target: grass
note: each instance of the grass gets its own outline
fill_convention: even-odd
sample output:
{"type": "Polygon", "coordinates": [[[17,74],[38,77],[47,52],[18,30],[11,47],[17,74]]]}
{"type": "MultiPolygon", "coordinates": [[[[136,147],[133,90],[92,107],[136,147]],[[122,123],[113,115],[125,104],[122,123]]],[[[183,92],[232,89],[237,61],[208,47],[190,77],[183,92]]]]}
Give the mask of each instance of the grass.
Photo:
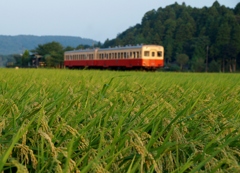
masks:
{"type": "Polygon", "coordinates": [[[109,71],[88,71],[25,69],[0,69],[0,171],[19,172],[122,172],[240,172],[240,94],[240,76],[236,74],[214,74],[174,73],[121,72],[109,71]]]}

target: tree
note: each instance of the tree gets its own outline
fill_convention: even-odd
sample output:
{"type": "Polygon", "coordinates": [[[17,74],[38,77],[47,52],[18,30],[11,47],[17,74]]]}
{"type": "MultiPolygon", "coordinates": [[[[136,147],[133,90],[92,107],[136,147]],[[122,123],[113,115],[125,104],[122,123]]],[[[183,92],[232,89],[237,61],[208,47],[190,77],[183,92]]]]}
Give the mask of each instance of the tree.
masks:
{"type": "Polygon", "coordinates": [[[214,60],[212,60],[209,65],[209,70],[207,71],[212,72],[219,72],[220,70],[220,64],[214,60]]]}
{"type": "Polygon", "coordinates": [[[205,63],[204,65],[205,58],[198,57],[194,57],[191,61],[191,70],[195,72],[203,72],[205,69],[205,63]]]}
{"type": "Polygon", "coordinates": [[[232,62],[232,69],[234,73],[236,70],[237,64],[237,60],[238,56],[240,53],[240,25],[238,24],[234,24],[236,25],[233,25],[231,33],[231,39],[230,46],[231,50],[228,50],[231,52],[232,62]]]}
{"type": "Polygon", "coordinates": [[[47,43],[43,45],[38,45],[38,46],[35,50],[31,51],[34,52],[45,57],[45,61],[47,58],[45,56],[47,55],[51,57],[51,58],[52,59],[48,60],[48,64],[49,64],[53,67],[58,67],[58,68],[63,66],[63,57],[64,51],[63,47],[60,43],[56,42],[50,42],[52,43],[47,43]]]}
{"type": "Polygon", "coordinates": [[[87,49],[91,47],[92,46],[87,45],[83,45],[81,44],[76,47],[77,51],[79,49],[87,49]]]}
{"type": "Polygon", "coordinates": [[[215,55],[217,57],[221,59],[222,65],[222,71],[225,72],[225,65],[227,58],[230,58],[227,55],[227,53],[229,53],[226,48],[228,45],[230,41],[231,35],[231,29],[227,22],[228,21],[224,21],[220,26],[217,33],[216,42],[215,44],[218,50],[219,54],[215,55]]]}
{"type": "Polygon", "coordinates": [[[66,51],[71,51],[75,49],[74,47],[68,46],[63,50],[66,51]]]}
{"type": "Polygon", "coordinates": [[[21,63],[22,67],[27,67],[29,63],[30,59],[30,55],[28,50],[25,50],[22,56],[22,62],[21,60],[22,65],[21,63]]]}
{"type": "Polygon", "coordinates": [[[235,16],[236,15],[240,15],[240,2],[239,2],[234,9],[235,16]]]}
{"type": "Polygon", "coordinates": [[[189,59],[188,55],[184,54],[179,54],[176,56],[176,60],[179,65],[180,65],[180,69],[183,70],[183,66],[189,61],[189,59]]]}
{"type": "Polygon", "coordinates": [[[20,66],[18,67],[22,66],[22,56],[19,54],[14,54],[13,57],[14,61],[15,60],[14,64],[16,65],[14,66],[20,66]]]}

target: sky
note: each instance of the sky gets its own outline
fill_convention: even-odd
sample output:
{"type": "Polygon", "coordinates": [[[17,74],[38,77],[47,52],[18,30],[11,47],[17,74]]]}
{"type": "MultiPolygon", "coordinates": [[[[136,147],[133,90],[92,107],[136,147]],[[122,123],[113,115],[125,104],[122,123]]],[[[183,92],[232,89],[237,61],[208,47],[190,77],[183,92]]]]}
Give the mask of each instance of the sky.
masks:
{"type": "MultiPolygon", "coordinates": [[[[41,36],[49,35],[70,36],[74,36],[92,39],[103,43],[107,39],[112,39],[130,27],[142,22],[141,20],[145,13],[153,9],[157,10],[160,7],[164,8],[167,6],[175,3],[182,4],[184,1],[187,6],[201,8],[205,6],[210,7],[216,0],[184,0],[186,1],[178,0],[142,0],[0,0],[0,35],[34,35],[41,36]]],[[[218,0],[219,4],[230,8],[234,8],[240,0],[218,0]]]]}

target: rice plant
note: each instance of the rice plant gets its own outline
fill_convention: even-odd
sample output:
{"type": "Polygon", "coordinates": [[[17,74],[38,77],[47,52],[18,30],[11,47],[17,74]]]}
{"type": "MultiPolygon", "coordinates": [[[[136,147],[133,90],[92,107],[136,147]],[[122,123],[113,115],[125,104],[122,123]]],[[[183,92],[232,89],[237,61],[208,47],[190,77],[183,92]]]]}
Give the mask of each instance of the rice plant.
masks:
{"type": "Polygon", "coordinates": [[[0,172],[100,172],[179,172],[240,172],[240,87],[238,74],[203,74],[181,73],[120,72],[110,71],[83,71],[34,69],[0,69],[0,172]]]}

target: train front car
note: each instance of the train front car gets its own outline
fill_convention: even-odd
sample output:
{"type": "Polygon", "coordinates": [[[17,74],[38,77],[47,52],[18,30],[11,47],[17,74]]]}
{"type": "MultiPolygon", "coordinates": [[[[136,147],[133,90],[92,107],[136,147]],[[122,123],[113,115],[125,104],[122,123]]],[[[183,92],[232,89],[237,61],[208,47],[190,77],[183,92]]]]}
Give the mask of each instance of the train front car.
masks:
{"type": "Polygon", "coordinates": [[[98,60],[101,67],[115,69],[138,69],[155,70],[158,68],[163,67],[164,63],[164,49],[162,46],[156,45],[139,45],[135,46],[131,46],[119,47],[100,49],[98,51],[98,60]]]}
{"type": "Polygon", "coordinates": [[[160,68],[164,66],[164,50],[163,46],[153,45],[143,45],[142,48],[141,59],[142,57],[142,67],[144,67],[146,69],[150,69],[154,70],[158,68],[160,68]]]}

